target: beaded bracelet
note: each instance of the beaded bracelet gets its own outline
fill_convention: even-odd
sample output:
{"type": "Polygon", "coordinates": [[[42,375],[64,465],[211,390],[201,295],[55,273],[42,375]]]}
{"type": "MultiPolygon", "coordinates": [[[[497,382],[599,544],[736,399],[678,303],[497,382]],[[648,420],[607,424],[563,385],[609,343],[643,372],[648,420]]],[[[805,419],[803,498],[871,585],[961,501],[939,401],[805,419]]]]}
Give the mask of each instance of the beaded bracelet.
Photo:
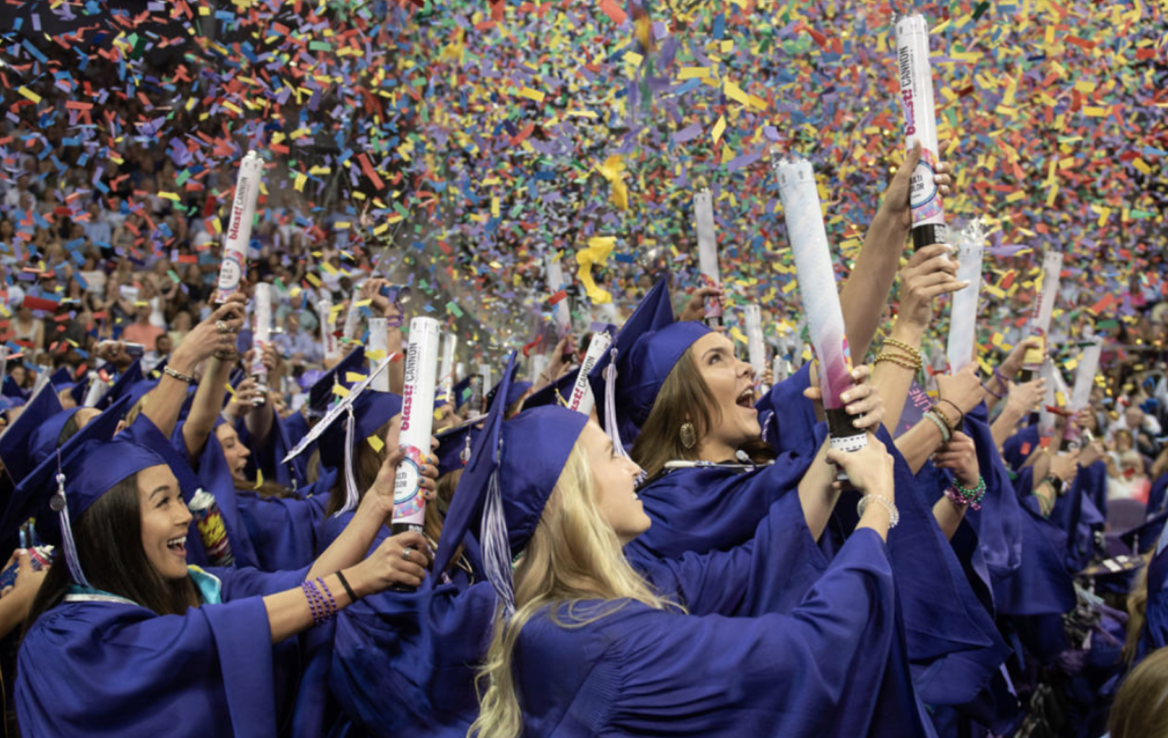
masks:
{"type": "Polygon", "coordinates": [[[921,354],[919,350],[904,342],[894,338],[889,337],[884,339],[884,343],[903,350],[920,366],[922,359],[921,354]]]}
{"type": "Polygon", "coordinates": [[[901,367],[916,371],[920,369],[919,363],[914,363],[911,358],[902,354],[895,353],[891,353],[887,351],[882,351],[873,359],[873,366],[883,362],[888,362],[896,364],[901,367]]]}
{"type": "Polygon", "coordinates": [[[316,582],[327,598],[327,603],[328,610],[326,620],[334,617],[338,610],[335,599],[333,595],[322,578],[317,578],[316,582]]]}
{"type": "Polygon", "coordinates": [[[932,410],[924,412],[923,417],[927,418],[933,422],[937,427],[942,437],[942,441],[946,443],[952,438],[952,433],[943,420],[941,420],[932,410]]]}
{"type": "Polygon", "coordinates": [[[955,423],[951,419],[936,403],[930,409],[930,411],[937,415],[944,423],[949,431],[951,437],[956,427],[955,423]]]}
{"type": "Polygon", "coordinates": [[[895,503],[880,495],[874,494],[864,494],[860,499],[857,505],[857,512],[858,516],[862,517],[870,499],[875,499],[885,507],[890,516],[889,529],[895,528],[899,522],[899,513],[895,503]]]}
{"type": "Polygon", "coordinates": [[[947,403],[957,412],[958,416],[957,422],[951,427],[955,429],[961,425],[964,419],[964,414],[956,404],[949,400],[944,398],[938,398],[937,403],[947,403]]]}
{"type": "Polygon", "coordinates": [[[1044,496],[1035,491],[1030,494],[1038,498],[1040,511],[1044,518],[1049,516],[1053,510],[1054,504],[1054,500],[1049,500],[1044,496]]]}
{"type": "Polygon", "coordinates": [[[302,583],[301,587],[304,592],[309,605],[313,620],[314,625],[318,625],[322,622],[319,609],[317,604],[315,587],[311,581],[306,580],[302,583]]]}
{"type": "Polygon", "coordinates": [[[986,490],[984,478],[979,475],[978,483],[972,488],[965,488],[960,483],[955,480],[952,486],[946,490],[946,495],[959,504],[967,505],[976,511],[981,509],[981,503],[984,497],[986,490]],[[960,495],[961,500],[957,500],[954,495],[960,495]],[[953,496],[949,493],[953,491],[953,496]]]}

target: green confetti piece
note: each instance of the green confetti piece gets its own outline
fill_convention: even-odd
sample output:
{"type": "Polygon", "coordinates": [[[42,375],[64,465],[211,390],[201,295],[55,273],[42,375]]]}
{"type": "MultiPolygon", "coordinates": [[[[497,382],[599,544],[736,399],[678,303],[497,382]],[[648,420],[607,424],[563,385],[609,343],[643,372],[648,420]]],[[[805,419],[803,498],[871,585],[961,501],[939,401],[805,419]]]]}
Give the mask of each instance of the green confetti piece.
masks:
{"type": "Polygon", "coordinates": [[[448,312],[459,318],[463,317],[463,313],[459,307],[452,301],[446,302],[446,308],[448,312]]]}

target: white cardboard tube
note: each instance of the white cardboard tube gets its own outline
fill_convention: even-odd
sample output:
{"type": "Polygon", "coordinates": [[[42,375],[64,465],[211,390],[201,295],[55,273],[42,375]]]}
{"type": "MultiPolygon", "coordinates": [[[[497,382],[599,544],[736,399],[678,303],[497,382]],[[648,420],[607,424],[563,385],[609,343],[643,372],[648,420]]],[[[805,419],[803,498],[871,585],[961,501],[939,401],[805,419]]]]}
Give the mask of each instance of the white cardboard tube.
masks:
{"type": "MultiPolygon", "coordinates": [[[[744,313],[746,332],[748,343],[748,354],[750,363],[760,384],[762,381],[762,376],[766,369],[766,349],[761,319],[761,309],[759,305],[751,303],[745,306],[744,313]]],[[[761,391],[766,392],[765,387],[761,391]]]]}
{"type": "Polygon", "coordinates": [[[586,415],[590,414],[594,406],[595,401],[588,378],[589,373],[611,345],[612,337],[607,331],[601,331],[593,334],[584,358],[579,369],[576,380],[568,400],[568,408],[586,415]]]}
{"type": "MultiPolygon", "coordinates": [[[[387,319],[383,317],[369,319],[369,348],[370,358],[377,361],[381,361],[388,355],[387,338],[387,319]]],[[[389,392],[389,377],[388,372],[383,372],[375,376],[370,386],[374,391],[389,392]]]]}
{"type": "MultiPolygon", "coordinates": [[[[549,298],[568,286],[563,271],[561,260],[548,257],[546,269],[546,279],[549,292],[549,298]]],[[[561,337],[571,330],[570,306],[566,297],[557,302],[551,309],[561,337]]]]}
{"type": "Polygon", "coordinates": [[[249,373],[262,384],[267,384],[268,370],[263,361],[263,349],[270,343],[271,317],[271,285],[261,281],[255,286],[254,305],[255,326],[253,333],[253,357],[249,373]]]}
{"type": "Polygon", "coordinates": [[[955,257],[959,263],[956,279],[970,282],[970,286],[953,294],[951,305],[950,326],[947,345],[947,359],[952,373],[962,369],[972,360],[976,337],[976,326],[985,240],[984,231],[979,221],[975,220],[966,227],[955,240],[955,257]]]}
{"type": "Polygon", "coordinates": [[[430,452],[437,370],[440,326],[436,319],[425,317],[414,317],[410,323],[409,346],[406,361],[400,437],[400,445],[407,455],[396,471],[394,490],[394,524],[421,527],[424,521],[425,503],[420,485],[421,477],[421,466],[430,452]]]}
{"type": "MultiPolygon", "coordinates": [[[[701,189],[693,195],[693,204],[698,246],[699,266],[704,285],[716,287],[720,286],[720,273],[711,194],[708,189],[701,189]]],[[[723,312],[720,298],[708,298],[705,302],[705,321],[712,326],[721,325],[723,312]]]]}
{"type": "Polygon", "coordinates": [[[912,176],[910,187],[910,203],[914,230],[923,226],[933,226],[935,242],[944,242],[945,218],[940,190],[934,179],[939,156],[932,73],[929,55],[928,25],[923,16],[916,14],[900,17],[896,23],[897,63],[901,102],[907,150],[911,150],[916,142],[921,141],[922,156],[912,176]]]}
{"type": "Polygon", "coordinates": [[[215,296],[213,302],[222,303],[236,291],[243,277],[255,214],[258,195],[263,174],[263,161],[256,152],[250,151],[241,161],[229,223],[223,243],[223,251],[215,296]]]}

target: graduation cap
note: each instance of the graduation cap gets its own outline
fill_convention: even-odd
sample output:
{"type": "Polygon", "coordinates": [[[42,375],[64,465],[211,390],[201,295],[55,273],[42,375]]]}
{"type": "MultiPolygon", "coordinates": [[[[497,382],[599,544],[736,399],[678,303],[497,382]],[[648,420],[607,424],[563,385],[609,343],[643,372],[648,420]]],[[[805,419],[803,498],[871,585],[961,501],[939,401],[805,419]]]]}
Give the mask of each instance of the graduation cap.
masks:
{"type": "Polygon", "coordinates": [[[580,369],[576,368],[565,375],[541,388],[528,397],[524,404],[524,410],[543,406],[561,406],[566,403],[567,398],[576,382],[580,369]]]}
{"type": "Polygon", "coordinates": [[[438,461],[438,473],[439,477],[451,472],[462,469],[469,462],[472,445],[480,433],[482,425],[480,417],[446,430],[436,436],[439,443],[437,451],[438,461]]]}
{"type": "Polygon", "coordinates": [[[62,409],[56,393],[42,390],[27,404],[22,412],[12,424],[8,426],[0,437],[0,460],[11,479],[11,485],[18,484],[33,468],[30,442],[38,429],[46,420],[61,413],[62,409]]]}
{"type": "Polygon", "coordinates": [[[504,422],[505,400],[515,358],[512,352],[502,387],[484,420],[447,515],[433,571],[443,572],[471,526],[478,526],[486,575],[503,602],[506,616],[515,610],[512,564],[515,555],[523,550],[536,529],[546,503],[588,418],[584,415],[564,408],[546,406],[523,412],[513,420],[504,422]]]}
{"type": "Polygon", "coordinates": [[[363,347],[357,347],[346,356],[331,369],[324,373],[309,389],[308,414],[310,418],[319,418],[327,412],[335,397],[334,387],[337,383],[347,388],[354,383],[346,381],[346,375],[351,372],[363,373],[365,356],[363,347]]]}
{"type": "MultiPolygon", "coordinates": [[[[523,381],[516,381],[517,367],[513,367],[509,378],[507,394],[506,395],[505,406],[509,407],[520,400],[523,396],[532,386],[531,382],[523,381]]],[[[501,380],[487,393],[486,400],[489,407],[493,403],[495,395],[503,387],[503,381],[501,380]]]]}
{"type": "Polygon", "coordinates": [[[118,376],[113,385],[98,402],[96,408],[104,410],[124,395],[130,392],[131,388],[143,379],[140,360],[136,359],[127,369],[118,376]]]}
{"type": "Polygon", "coordinates": [[[375,434],[379,428],[402,411],[402,396],[393,393],[376,391],[366,387],[355,396],[346,412],[330,419],[326,432],[321,435],[318,442],[321,464],[327,468],[341,469],[343,463],[351,469],[350,454],[356,453],[356,445],[375,434]],[[345,432],[340,432],[343,417],[345,432]]]}
{"type": "Polygon", "coordinates": [[[711,331],[705,324],[697,321],[675,322],[666,279],[662,278],[648,293],[617,335],[608,356],[597,362],[589,377],[597,404],[598,415],[617,448],[623,450],[623,443],[632,443],[649,415],[662,385],[677,362],[693,343],[711,331]],[[609,371],[615,356],[615,376],[609,371]]]}
{"type": "Polygon", "coordinates": [[[77,381],[70,390],[70,394],[76,405],[83,406],[85,397],[92,382],[96,381],[101,382],[100,378],[95,375],[92,378],[88,376],[77,381]]]}
{"type": "Polygon", "coordinates": [[[0,525],[0,538],[10,537],[29,517],[35,517],[37,535],[46,542],[63,548],[67,565],[74,582],[89,587],[81,568],[72,534],[72,525],[94,502],[124,479],[144,469],[166,463],[155,451],[127,440],[111,441],[124,407],[124,400],[109,411],[101,414],[71,438],[56,452],[35,467],[17,486],[0,525]]]}
{"type": "Polygon", "coordinates": [[[467,393],[470,387],[472,376],[469,375],[452,386],[452,392],[453,396],[452,400],[456,411],[462,408],[466,403],[469,398],[467,393]]]}
{"type": "Polygon", "coordinates": [[[0,385],[0,393],[7,397],[26,401],[29,397],[29,393],[18,385],[11,375],[6,375],[0,385]]]}
{"type": "Polygon", "coordinates": [[[59,391],[72,388],[77,381],[68,367],[61,367],[51,375],[50,381],[55,391],[59,391]]]}

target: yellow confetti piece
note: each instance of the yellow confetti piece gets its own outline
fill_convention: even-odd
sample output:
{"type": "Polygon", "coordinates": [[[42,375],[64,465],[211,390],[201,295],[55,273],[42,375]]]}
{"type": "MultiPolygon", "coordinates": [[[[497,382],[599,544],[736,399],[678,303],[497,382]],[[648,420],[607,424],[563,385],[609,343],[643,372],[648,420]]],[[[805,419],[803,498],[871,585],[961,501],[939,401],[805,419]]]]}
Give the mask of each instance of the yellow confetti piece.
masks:
{"type": "Polygon", "coordinates": [[[158,194],[159,197],[165,199],[170,200],[174,202],[181,202],[181,198],[178,194],[169,192],[159,191],[158,194]]]}
{"type": "Polygon", "coordinates": [[[366,439],[371,448],[377,453],[380,453],[385,446],[384,441],[376,435],[371,435],[366,439]]]}
{"type": "Polygon", "coordinates": [[[39,104],[42,99],[40,95],[22,86],[18,88],[18,93],[35,104],[39,104]]]}
{"type": "Polygon", "coordinates": [[[733,325],[730,332],[732,337],[736,342],[745,344],[748,343],[747,337],[740,330],[737,325],[733,325]]]}
{"type": "Polygon", "coordinates": [[[592,275],[592,265],[597,264],[604,266],[615,245],[616,237],[591,237],[587,247],[578,251],[576,257],[578,266],[577,277],[585,287],[587,295],[593,304],[606,304],[611,302],[611,295],[596,285],[592,275]]]}
{"type": "Polygon", "coordinates": [[[680,70],[678,80],[698,79],[704,79],[710,77],[710,68],[706,67],[685,67],[680,70]]]}
{"type": "Polygon", "coordinates": [[[347,397],[351,393],[348,389],[339,383],[334,385],[333,390],[333,394],[341,398],[347,397]]]}
{"type": "Polygon", "coordinates": [[[718,143],[727,125],[724,116],[720,116],[711,133],[714,145],[718,143]]]}
{"type": "Polygon", "coordinates": [[[1010,203],[1017,202],[1026,198],[1026,191],[1019,190],[1014,192],[1007,196],[1006,201],[1010,203]]]}
{"type": "Polygon", "coordinates": [[[355,384],[364,381],[368,375],[354,372],[346,372],[345,379],[346,383],[355,384]]]}
{"type": "Polygon", "coordinates": [[[727,80],[724,85],[724,94],[731,99],[744,105],[749,104],[749,97],[739,86],[732,81],[727,80]]]}
{"type": "Polygon", "coordinates": [[[519,95],[525,98],[530,99],[538,103],[543,103],[545,98],[545,93],[529,88],[525,87],[520,90],[519,95]]]}
{"type": "Polygon", "coordinates": [[[257,477],[255,485],[256,490],[260,489],[264,483],[263,477],[262,470],[257,467],[257,477]]]}

